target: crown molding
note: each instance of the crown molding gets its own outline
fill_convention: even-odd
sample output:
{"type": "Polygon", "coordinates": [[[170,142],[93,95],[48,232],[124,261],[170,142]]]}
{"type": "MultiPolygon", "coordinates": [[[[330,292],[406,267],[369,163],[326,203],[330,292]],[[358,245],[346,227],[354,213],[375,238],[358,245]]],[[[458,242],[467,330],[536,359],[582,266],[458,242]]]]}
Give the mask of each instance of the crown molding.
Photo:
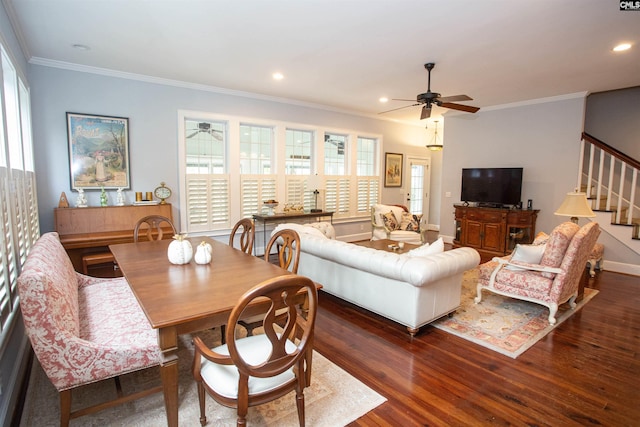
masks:
{"type": "Polygon", "coordinates": [[[61,61],[38,57],[32,57],[29,61],[30,64],[72,71],[95,74],[111,77],[138,81],[155,84],[215,93],[260,100],[316,109],[378,120],[389,121],[406,125],[415,126],[417,124],[403,121],[385,119],[373,114],[365,113],[353,110],[343,109],[326,105],[293,99],[230,89],[214,86],[206,85],[127,72],[61,61]]]}

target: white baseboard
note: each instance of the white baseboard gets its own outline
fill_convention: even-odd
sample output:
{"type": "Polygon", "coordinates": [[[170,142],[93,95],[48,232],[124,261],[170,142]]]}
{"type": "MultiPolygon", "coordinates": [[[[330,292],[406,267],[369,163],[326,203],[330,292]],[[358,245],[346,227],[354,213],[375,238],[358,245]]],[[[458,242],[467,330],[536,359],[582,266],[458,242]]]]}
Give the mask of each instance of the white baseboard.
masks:
{"type": "Polygon", "coordinates": [[[369,231],[370,232],[361,233],[346,235],[336,236],[336,240],[338,240],[346,242],[350,242],[366,240],[370,240],[371,236],[371,232],[369,231]]]}
{"type": "Polygon", "coordinates": [[[604,260],[602,264],[602,269],[608,271],[636,276],[640,276],[640,265],[634,264],[628,264],[610,261],[604,260]]]}

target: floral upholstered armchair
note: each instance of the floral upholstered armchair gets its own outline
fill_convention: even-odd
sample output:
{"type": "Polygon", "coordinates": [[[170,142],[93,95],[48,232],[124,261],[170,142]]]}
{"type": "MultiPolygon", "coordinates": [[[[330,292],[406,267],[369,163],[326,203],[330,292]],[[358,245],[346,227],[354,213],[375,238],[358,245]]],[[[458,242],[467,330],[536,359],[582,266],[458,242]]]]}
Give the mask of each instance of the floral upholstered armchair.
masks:
{"type": "Polygon", "coordinates": [[[412,215],[405,206],[376,204],[371,207],[372,236],[370,240],[377,240],[388,239],[420,245],[424,242],[421,220],[422,215],[412,215]]]}
{"type": "Polygon", "coordinates": [[[544,305],[549,308],[549,324],[556,324],[555,316],[560,304],[569,301],[571,308],[576,308],[575,300],[578,294],[579,283],[584,272],[587,259],[600,233],[599,225],[592,221],[581,228],[572,222],[566,222],[556,227],[550,235],[536,238],[533,245],[518,245],[511,256],[495,259],[480,266],[476,303],[480,303],[482,299],[482,291],[486,290],[499,294],[544,305]]]}

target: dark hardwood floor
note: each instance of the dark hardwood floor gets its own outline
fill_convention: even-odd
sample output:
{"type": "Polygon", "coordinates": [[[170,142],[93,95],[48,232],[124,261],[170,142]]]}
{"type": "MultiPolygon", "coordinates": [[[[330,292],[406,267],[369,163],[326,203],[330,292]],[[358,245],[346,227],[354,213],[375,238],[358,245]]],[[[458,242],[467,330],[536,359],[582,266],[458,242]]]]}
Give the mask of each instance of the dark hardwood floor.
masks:
{"type": "Polygon", "coordinates": [[[515,360],[429,326],[423,327],[417,336],[411,340],[404,327],[321,292],[319,313],[316,326],[315,349],[326,357],[387,398],[387,402],[353,422],[350,426],[386,426],[537,425],[590,425],[625,426],[640,425],[640,278],[606,272],[598,272],[594,280],[585,275],[586,286],[601,291],[587,305],[515,360]]]}

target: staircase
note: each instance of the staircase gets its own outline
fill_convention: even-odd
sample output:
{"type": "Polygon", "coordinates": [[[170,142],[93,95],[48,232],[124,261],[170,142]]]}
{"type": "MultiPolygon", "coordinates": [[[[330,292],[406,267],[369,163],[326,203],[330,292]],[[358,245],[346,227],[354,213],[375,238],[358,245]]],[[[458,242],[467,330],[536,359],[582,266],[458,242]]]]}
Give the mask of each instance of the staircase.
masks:
{"type": "Polygon", "coordinates": [[[587,194],[587,198],[591,201],[591,208],[596,213],[598,222],[602,230],[614,237],[636,253],[640,255],[640,209],[638,205],[640,198],[638,175],[640,168],[640,162],[630,157],[588,134],[583,133],[581,143],[580,162],[578,174],[578,188],[587,194]]]}

